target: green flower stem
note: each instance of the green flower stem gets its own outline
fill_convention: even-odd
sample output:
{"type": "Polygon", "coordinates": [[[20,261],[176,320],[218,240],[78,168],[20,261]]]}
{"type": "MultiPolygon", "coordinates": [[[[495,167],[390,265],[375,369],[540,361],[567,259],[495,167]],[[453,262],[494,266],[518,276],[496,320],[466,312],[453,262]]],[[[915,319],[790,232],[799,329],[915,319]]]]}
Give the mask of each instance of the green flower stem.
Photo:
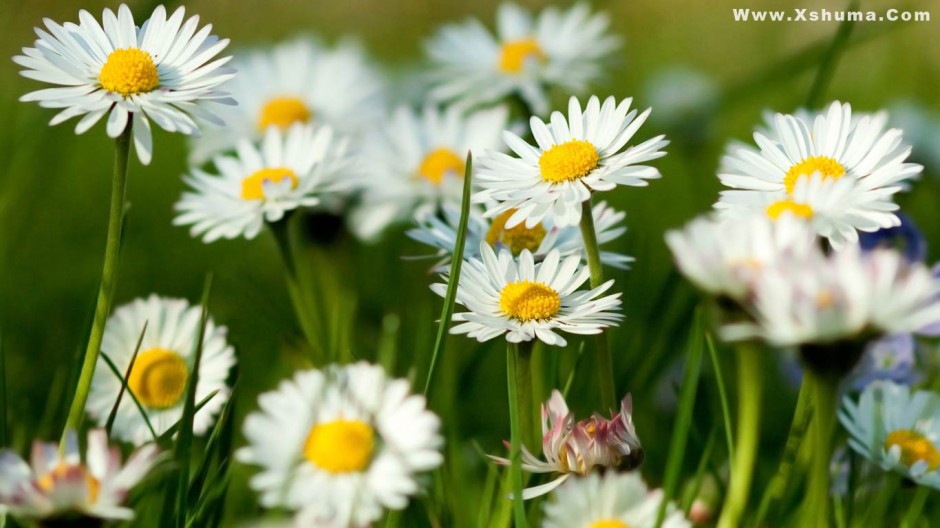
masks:
{"type": "MultiPolygon", "coordinates": [[[[600,286],[604,280],[601,260],[592,211],[592,202],[589,198],[583,202],[580,228],[585,247],[590,273],[590,284],[592,289],[600,286]]],[[[601,392],[602,405],[612,408],[616,408],[616,400],[614,384],[612,358],[609,351],[606,333],[601,333],[596,336],[596,362],[601,392]]]]}
{"type": "Polygon", "coordinates": [[[777,471],[766,490],[759,507],[756,526],[761,524],[775,502],[781,500],[788,489],[791,475],[796,462],[799,449],[803,442],[812,413],[812,409],[810,405],[810,388],[804,380],[800,387],[796,408],[786,441],[784,453],[777,471]]]}
{"type": "Polygon", "coordinates": [[[520,419],[520,432],[521,444],[531,449],[536,445],[536,434],[532,393],[533,382],[532,369],[533,342],[529,341],[518,344],[515,371],[516,386],[518,397],[518,408],[520,419]]]}
{"type": "Polygon", "coordinates": [[[813,417],[810,423],[810,439],[813,447],[809,465],[809,481],[803,508],[803,517],[800,525],[809,528],[830,526],[829,517],[830,462],[833,450],[832,437],[835,426],[839,378],[832,375],[827,375],[807,365],[804,371],[804,383],[808,383],[813,400],[813,417]]]}
{"type": "Polygon", "coordinates": [[[326,337],[324,329],[320,325],[322,318],[317,315],[315,300],[306,298],[304,294],[304,289],[298,277],[294,255],[289,222],[292,215],[289,213],[280,220],[269,224],[270,229],[275,239],[287,273],[286,280],[290,299],[297,319],[303,334],[314,355],[313,361],[315,365],[322,363],[326,354],[323,343],[326,337]]]}
{"type": "Polygon", "coordinates": [[[508,399],[511,433],[510,464],[514,524],[514,528],[527,528],[527,522],[522,495],[523,481],[521,463],[521,452],[520,401],[517,383],[518,376],[519,344],[507,343],[507,369],[508,399]]]}
{"type": "Polygon", "coordinates": [[[79,430],[83,419],[85,407],[99,353],[105,327],[110,311],[118,272],[119,256],[123,226],[128,162],[133,123],[129,121],[124,131],[115,140],[115,151],[108,227],[103,268],[97,299],[93,322],[82,364],[82,368],[60,443],[60,449],[64,449],[67,430],[79,430]]]}
{"type": "Polygon", "coordinates": [[[739,391],[739,406],[737,420],[737,438],[735,444],[735,456],[733,460],[730,486],[718,524],[718,528],[737,528],[742,525],[741,520],[747,506],[756,458],[758,443],[762,387],[760,357],[760,350],[750,344],[743,344],[737,348],[737,375],[739,391]]]}

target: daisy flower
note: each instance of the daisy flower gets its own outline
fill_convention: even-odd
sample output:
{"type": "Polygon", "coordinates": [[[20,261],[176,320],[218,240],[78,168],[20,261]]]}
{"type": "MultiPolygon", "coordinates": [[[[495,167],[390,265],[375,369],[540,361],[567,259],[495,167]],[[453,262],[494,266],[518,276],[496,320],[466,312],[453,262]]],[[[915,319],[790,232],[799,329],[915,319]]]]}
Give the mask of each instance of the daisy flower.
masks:
{"type": "MultiPolygon", "coordinates": [[[[573,475],[588,475],[597,468],[618,469],[632,469],[639,465],[643,458],[643,451],[632,421],[632,398],[628,394],[621,402],[620,411],[608,420],[596,413],[587,419],[576,422],[574,413],[570,412],[560,391],[553,390],[551,398],[541,407],[543,440],[541,449],[547,461],[538,460],[526,447],[522,445],[522,469],[535,473],[561,473],[559,477],[546,484],[529,488],[523,491],[523,499],[529,499],[548,493],[573,475]]],[[[511,462],[507,459],[490,456],[497,464],[508,466],[511,462]]]]}
{"type": "Polygon", "coordinates": [[[894,194],[905,188],[907,182],[923,171],[920,165],[905,162],[912,149],[902,142],[902,131],[898,129],[885,130],[886,114],[866,115],[853,119],[850,105],[834,102],[826,113],[813,116],[776,114],[771,131],[754,133],[758,148],[735,143],[729,147],[719,170],[719,178],[723,184],[736,190],[723,191],[715,207],[723,211],[762,208],[771,216],[778,210],[785,208],[807,217],[820,216],[820,221],[813,223],[819,233],[837,246],[858,241],[858,231],[868,232],[901,224],[894,212],[898,207],[892,200],[894,194]],[[807,187],[801,189],[801,183],[808,179],[816,180],[807,187]],[[816,196],[826,192],[830,196],[816,196]]]}
{"type": "Polygon", "coordinates": [[[236,458],[243,463],[261,466],[261,471],[250,480],[251,487],[260,493],[261,504],[267,507],[283,506],[300,512],[299,516],[310,521],[303,526],[367,526],[380,518],[384,509],[399,510],[405,508],[410,497],[420,491],[417,474],[438,467],[442,461],[440,450],[443,441],[438,432],[440,420],[427,409],[423,396],[410,394],[408,381],[388,378],[380,367],[361,363],[300,372],[291,379],[283,381],[278,389],[261,395],[259,399],[260,410],[249,415],[244,422],[244,433],[249,445],[236,452],[236,458]]]}
{"type": "Polygon", "coordinates": [[[583,478],[573,479],[557,490],[553,501],[547,502],[544,507],[545,517],[542,528],[653,528],[657,526],[664,528],[689,528],[693,526],[671,502],[667,507],[667,514],[662,524],[656,525],[658,510],[663,499],[662,490],[650,491],[639,474],[633,473],[622,473],[608,472],[603,475],[593,474],[583,478]]]}
{"type": "Polygon", "coordinates": [[[858,453],[887,471],[895,471],[919,484],[940,489],[940,395],[934,392],[922,391],[912,391],[909,387],[886,381],[877,381],[867,386],[860,396],[857,403],[848,397],[844,398],[838,417],[849,434],[849,446],[858,453]]]}
{"type": "Polygon", "coordinates": [[[803,258],[809,253],[816,251],[816,237],[806,223],[788,216],[775,222],[765,216],[754,216],[737,219],[723,219],[709,216],[695,219],[681,230],[667,231],[665,238],[681,272],[699,288],[712,295],[742,301],[751,293],[756,279],[769,266],[774,266],[789,258],[803,258]]]}
{"type": "MultiPolygon", "coordinates": [[[[185,300],[151,296],[146,299],[138,299],[115,310],[107,322],[102,343],[102,353],[107,354],[122,375],[126,372],[142,333],[143,340],[127,382],[128,388],[142,406],[157,435],[167,431],[181,419],[189,375],[193,368],[193,358],[200,329],[201,307],[191,305],[185,300]]],[[[195,414],[194,433],[198,435],[208,431],[231,393],[226,381],[235,362],[234,350],[226,341],[227,329],[209,319],[206,328],[195,398],[198,403],[214,391],[219,391],[195,414]]],[[[121,389],[123,383],[106,364],[103,358],[99,358],[93,378],[86,410],[101,425],[105,424],[121,389]]],[[[126,394],[122,399],[113,425],[112,436],[139,445],[153,440],[152,434],[138,408],[126,394]]]]}
{"type": "Polygon", "coordinates": [[[116,446],[109,446],[106,432],[100,428],[88,432],[87,448],[82,456],[76,434],[72,431],[68,432],[64,452],[60,453],[57,444],[36,441],[33,445],[30,464],[10,449],[0,450],[0,507],[6,507],[12,516],[19,519],[73,518],[80,523],[93,525],[106,521],[132,520],[135,511],[123,505],[129,491],[146,476],[158,459],[157,448],[153,445],[143,446],[133,453],[123,466],[120,449],[116,446]]]}
{"type": "MultiPolygon", "coordinates": [[[[497,250],[509,248],[515,256],[525,249],[531,251],[535,260],[540,261],[553,249],[557,248],[563,257],[574,254],[582,254],[582,261],[586,262],[584,244],[579,228],[575,226],[560,228],[553,226],[550,218],[529,229],[523,223],[506,229],[506,221],[514,212],[508,211],[490,221],[484,217],[481,209],[471,206],[466,235],[464,259],[480,258],[479,248],[481,243],[485,242],[497,250]]],[[[444,203],[440,215],[431,215],[418,221],[418,228],[410,230],[408,236],[437,250],[437,254],[445,259],[435,267],[442,272],[449,264],[456,242],[460,219],[460,211],[456,204],[444,203]]],[[[603,201],[592,207],[598,243],[603,244],[616,239],[627,231],[623,223],[626,214],[610,207],[603,201]]],[[[602,263],[620,269],[626,269],[633,258],[628,256],[603,250],[600,254],[602,263]]]]}
{"type": "Polygon", "coordinates": [[[466,114],[453,107],[441,110],[429,105],[418,112],[406,106],[399,107],[373,131],[372,137],[362,145],[361,156],[365,170],[360,183],[363,192],[361,202],[351,215],[351,228],[360,238],[372,240],[392,222],[431,215],[442,202],[460,203],[467,154],[500,147],[500,135],[506,124],[508,113],[504,106],[466,114]]]}
{"type": "Polygon", "coordinates": [[[497,36],[492,35],[476,18],[463,23],[444,26],[424,47],[434,66],[430,96],[438,101],[453,102],[468,107],[500,100],[511,95],[518,95],[536,114],[544,115],[549,109],[546,87],[557,87],[568,93],[584,91],[589,84],[603,75],[602,62],[620,47],[620,38],[609,34],[609,17],[604,13],[593,14],[586,3],[580,3],[565,11],[551,6],[534,17],[522,7],[512,3],[503,3],[498,9],[496,18],[497,36]]]}
{"type": "Polygon", "coordinates": [[[669,143],[661,135],[638,145],[624,148],[648,117],[649,109],[638,115],[636,109],[629,110],[632,101],[629,97],[618,104],[613,97],[606,98],[602,106],[597,96],[592,96],[583,112],[577,97],[570,98],[567,121],[562,112],[554,112],[548,125],[537,117],[531,117],[530,126],[537,145],[530,145],[511,131],[505,131],[503,135],[506,143],[519,158],[498,152],[489,152],[480,158],[477,181],[483,190],[473,196],[476,202],[496,201],[497,205],[487,210],[487,216],[493,217],[514,209],[506,224],[507,228],[525,222],[527,227],[532,227],[550,215],[555,225],[561,227],[576,225],[580,221],[583,203],[591,197],[592,192],[612,190],[616,185],[647,186],[646,180],[660,177],[659,170],[640,164],[666,155],[660,149],[669,143]]]}
{"type": "Polygon", "coordinates": [[[311,125],[293,124],[286,132],[274,127],[269,128],[260,144],[254,144],[247,140],[240,141],[235,155],[221,155],[214,160],[218,175],[193,167],[185,180],[192,190],[185,193],[175,206],[178,216],[173,220],[174,225],[191,225],[190,232],[193,236],[201,236],[207,244],[220,238],[233,239],[239,237],[253,239],[267,222],[277,222],[294,209],[316,206],[320,203],[322,194],[342,189],[346,184],[337,179],[350,165],[346,139],[337,137],[329,127],[315,128],[311,125]]]}
{"type": "Polygon", "coordinates": [[[227,122],[225,127],[213,128],[193,140],[190,158],[195,165],[207,161],[212,155],[235,148],[242,139],[260,140],[269,127],[274,126],[284,131],[296,123],[325,124],[344,134],[358,134],[366,126],[378,121],[384,112],[383,81],[360,45],[351,41],[344,41],[331,48],[312,37],[298,37],[269,48],[250,50],[236,54],[233,65],[240,73],[225,85],[239,104],[218,113],[227,122]]]}
{"type": "Polygon", "coordinates": [[[107,114],[107,136],[118,137],[131,122],[136,153],[141,162],[148,165],[152,153],[151,120],[166,131],[198,136],[199,130],[194,117],[221,125],[222,121],[202,106],[206,101],[231,105],[236,102],[215,88],[235,75],[235,70],[224,66],[231,57],[212,60],[230,41],[210,35],[211,24],[197,31],[199,16],[184,20],[184,8],[180,7],[168,18],[164,7],[160,5],[140,27],[136,26],[129,8],[122,3],[117,14],[104,8],[101,24],[85,10],[79,11],[79,24],[69,23],[61,25],[46,18],[46,30],[35,28],[38,37],[33,48],[26,48],[13,60],[24,68],[22,76],[58,86],[32,92],[21,97],[20,101],[36,101],[43,107],[62,109],[50,122],[54,125],[82,115],[75,128],[76,133],[82,134],[107,114]]]}
{"type": "MultiPolygon", "coordinates": [[[[589,290],[578,290],[590,277],[588,266],[581,266],[581,255],[570,255],[562,260],[558,249],[551,250],[540,263],[535,263],[532,253],[525,248],[515,260],[510,250],[503,249],[497,254],[490,245],[483,243],[479,245],[481,258],[472,258],[464,262],[456,294],[456,302],[470,311],[454,314],[452,321],[460,323],[450,329],[451,334],[464,334],[481,342],[502,336],[509,342],[515,343],[538,339],[550,345],[566,346],[567,342],[557,331],[581,335],[601,333],[604,328],[617,325],[623,317],[619,312],[621,293],[602,296],[614,284],[611,279],[597,288],[589,290]]],[[[431,286],[432,290],[443,298],[446,294],[447,283],[438,283],[431,286]]],[[[449,280],[447,273],[441,276],[449,280]]]]}
{"type": "Polygon", "coordinates": [[[724,338],[732,340],[757,337],[777,346],[832,343],[901,332],[912,332],[940,320],[940,282],[924,264],[908,262],[900,252],[889,250],[876,250],[864,254],[858,246],[851,246],[826,257],[820,251],[799,261],[791,259],[783,266],[772,267],[761,273],[754,288],[755,298],[749,307],[756,321],[723,329],[724,338]]]}

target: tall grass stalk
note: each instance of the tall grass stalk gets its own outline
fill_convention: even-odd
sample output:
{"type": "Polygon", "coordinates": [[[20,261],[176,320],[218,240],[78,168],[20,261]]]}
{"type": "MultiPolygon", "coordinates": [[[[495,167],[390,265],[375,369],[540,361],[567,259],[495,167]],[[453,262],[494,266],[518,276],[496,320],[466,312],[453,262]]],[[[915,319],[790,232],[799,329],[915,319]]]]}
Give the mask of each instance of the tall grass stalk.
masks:
{"type": "Polygon", "coordinates": [[[423,393],[428,396],[435,372],[439,355],[443,349],[454,308],[459,281],[465,245],[467,228],[470,211],[470,198],[472,191],[472,153],[468,152],[466,160],[462,192],[461,211],[455,246],[452,256],[450,271],[448,275],[448,282],[437,333],[429,365],[423,393]]]}
{"type": "Polygon", "coordinates": [[[759,355],[761,351],[752,343],[740,344],[736,352],[737,362],[737,376],[739,405],[737,419],[737,435],[735,449],[735,456],[732,462],[732,477],[717,528],[736,528],[744,525],[741,520],[747,507],[757,453],[760,416],[760,404],[762,392],[762,373],[759,355]]]}
{"type": "MultiPolygon", "coordinates": [[[[590,285],[592,289],[600,287],[604,280],[603,271],[592,211],[592,202],[590,198],[582,203],[582,210],[580,228],[585,247],[590,274],[590,285]]],[[[596,335],[596,365],[601,394],[602,406],[616,407],[616,394],[614,384],[613,364],[609,349],[606,333],[601,333],[596,335]]]]}
{"type": "Polygon", "coordinates": [[[813,447],[809,465],[809,482],[803,506],[801,525],[808,528],[829,526],[829,517],[830,463],[833,451],[832,437],[835,426],[839,379],[835,377],[818,372],[814,368],[808,367],[804,369],[804,383],[809,384],[809,389],[813,398],[813,417],[810,423],[810,439],[813,447]]]}
{"type": "Polygon", "coordinates": [[[92,326],[84,356],[81,371],[60,442],[60,450],[64,450],[67,431],[72,430],[78,431],[81,425],[90,388],[100,349],[105,327],[110,311],[118,273],[119,255],[123,227],[129,153],[132,134],[132,121],[129,121],[125,129],[115,140],[115,147],[109,217],[103,267],[92,326]]]}

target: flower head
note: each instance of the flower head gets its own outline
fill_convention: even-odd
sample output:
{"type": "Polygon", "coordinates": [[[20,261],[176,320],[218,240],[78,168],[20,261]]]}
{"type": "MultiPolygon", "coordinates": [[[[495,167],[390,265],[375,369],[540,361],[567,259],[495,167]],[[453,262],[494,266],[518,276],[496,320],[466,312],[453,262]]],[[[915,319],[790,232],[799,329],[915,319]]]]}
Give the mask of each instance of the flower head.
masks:
{"type": "Polygon", "coordinates": [[[321,203],[321,197],[347,186],[339,177],[352,167],[346,139],[336,137],[330,128],[296,124],[285,131],[272,127],[267,130],[261,143],[256,145],[246,140],[241,141],[234,156],[224,155],[217,157],[214,162],[220,174],[215,175],[194,167],[185,180],[192,189],[184,194],[175,207],[179,214],[174,220],[174,225],[191,225],[190,231],[193,236],[201,236],[207,244],[221,238],[231,239],[242,237],[253,239],[267,222],[277,222],[294,209],[316,206],[321,203]]]}
{"type": "Polygon", "coordinates": [[[269,127],[273,126],[285,131],[296,123],[326,125],[346,135],[356,135],[380,118],[384,111],[383,81],[360,45],[346,40],[333,47],[328,47],[315,38],[298,37],[269,48],[236,52],[233,65],[240,73],[225,85],[239,104],[218,113],[226,122],[226,126],[206,130],[203,135],[194,139],[190,158],[195,163],[200,163],[219,153],[235,148],[242,139],[260,140],[269,127]]]}
{"type": "Polygon", "coordinates": [[[107,114],[107,135],[117,138],[132,122],[135,148],[142,163],[149,163],[152,151],[150,120],[169,132],[198,135],[199,129],[194,117],[221,125],[222,121],[202,105],[207,102],[235,104],[234,100],[215,88],[235,75],[235,70],[224,66],[231,57],[212,60],[230,42],[210,34],[211,24],[197,31],[198,15],[184,20],[184,8],[180,7],[168,18],[164,7],[160,5],[140,27],[136,26],[129,8],[122,4],[116,14],[108,8],[103,11],[103,25],[85,10],[79,11],[79,24],[69,23],[62,25],[46,19],[47,30],[36,28],[38,39],[33,48],[23,48],[23,55],[14,56],[15,62],[25,68],[21,75],[58,86],[28,93],[20,100],[37,102],[43,107],[63,109],[50,121],[54,125],[82,115],[75,128],[76,133],[83,133],[107,114]]]}
{"type": "MultiPolygon", "coordinates": [[[[573,254],[580,254],[586,263],[586,256],[582,237],[578,226],[555,227],[549,218],[531,228],[519,224],[511,228],[506,228],[506,222],[513,212],[509,211],[491,220],[485,218],[479,208],[471,206],[466,235],[464,259],[480,258],[480,243],[486,243],[496,250],[509,249],[516,256],[523,250],[529,250],[536,261],[541,261],[553,249],[557,248],[563,258],[573,254]]],[[[410,237],[438,250],[437,255],[445,258],[436,266],[436,271],[445,271],[455,249],[461,211],[453,204],[445,203],[442,207],[441,215],[432,215],[418,220],[418,227],[407,232],[410,237]]],[[[627,231],[623,223],[625,213],[615,210],[604,202],[598,202],[592,209],[598,245],[613,241],[627,231]]],[[[612,267],[624,269],[633,261],[632,257],[608,251],[600,251],[601,262],[612,267]]]]}
{"type": "Polygon", "coordinates": [[[902,142],[902,132],[896,128],[885,131],[886,114],[865,115],[854,120],[850,105],[833,102],[827,112],[810,117],[806,112],[795,115],[776,114],[770,131],[753,134],[759,148],[736,143],[730,145],[719,172],[721,183],[735,190],[723,191],[716,208],[728,214],[763,212],[774,218],[776,212],[785,209],[812,219],[817,232],[837,247],[858,241],[858,232],[901,225],[894,211],[898,208],[891,197],[905,187],[907,181],[917,176],[923,170],[920,165],[904,162],[912,150],[902,142]]]}
{"type": "MultiPolygon", "coordinates": [[[[482,342],[501,336],[513,343],[538,339],[550,345],[565,346],[567,341],[556,332],[559,330],[574,334],[597,334],[607,327],[616,325],[623,316],[616,311],[620,306],[620,293],[602,296],[613,284],[612,280],[592,290],[577,290],[589,277],[589,268],[580,266],[581,255],[570,255],[562,260],[558,249],[551,250],[540,263],[535,263],[532,253],[525,248],[516,260],[509,249],[501,249],[498,255],[486,242],[480,245],[481,259],[475,258],[465,261],[458,286],[456,301],[470,311],[454,314],[453,321],[462,323],[451,328],[452,334],[465,334],[482,342]]],[[[446,283],[432,284],[432,291],[442,296],[446,294],[446,283]]]]}
{"type": "Polygon", "coordinates": [[[496,37],[477,20],[471,19],[464,23],[445,26],[424,46],[434,65],[433,87],[429,95],[438,101],[452,102],[468,107],[494,102],[516,93],[540,116],[548,112],[546,88],[556,86],[569,93],[582,91],[602,74],[602,62],[620,46],[620,39],[608,33],[609,17],[605,14],[593,14],[585,2],[564,10],[550,6],[534,17],[522,7],[512,3],[503,3],[498,9],[496,19],[497,33],[496,37]]]}
{"type": "Polygon", "coordinates": [[[899,473],[919,484],[940,489],[940,395],[934,392],[922,391],[912,391],[909,387],[885,381],[879,381],[866,386],[857,403],[846,396],[838,416],[849,434],[849,446],[859,454],[886,470],[899,473]]]}
{"type": "Polygon", "coordinates": [[[366,526],[377,520],[385,509],[401,510],[420,488],[415,475],[441,465],[439,418],[426,409],[423,396],[409,394],[408,381],[388,378],[380,367],[358,362],[352,365],[300,372],[291,379],[283,381],[278,389],[259,396],[260,410],[249,415],[243,427],[249,445],[237,451],[236,458],[244,463],[261,466],[261,471],[251,479],[251,486],[261,494],[260,501],[266,507],[282,506],[300,511],[299,518],[307,519],[305,526],[366,526]]]}
{"type": "MultiPolygon", "coordinates": [[[[194,353],[198,339],[201,309],[182,299],[173,299],[152,295],[117,308],[108,320],[102,342],[102,352],[108,356],[122,375],[127,371],[142,333],[143,339],[132,369],[127,379],[127,386],[148,415],[146,420],[128,394],[123,397],[114,422],[112,433],[114,437],[140,445],[153,440],[153,434],[147,425],[147,419],[158,436],[167,431],[182,419],[187,383],[193,368],[194,353]]],[[[207,323],[195,397],[197,402],[218,391],[195,415],[193,429],[196,435],[202,434],[211,429],[216,417],[228,399],[230,391],[227,381],[231,369],[236,363],[234,349],[226,342],[227,328],[215,324],[210,318],[207,323]]],[[[99,357],[88,398],[87,411],[101,426],[106,423],[123,384],[105,363],[104,358],[99,357]]]]}
{"type": "Polygon", "coordinates": [[[504,141],[518,157],[492,151],[479,159],[478,182],[482,190],[474,195],[475,202],[495,201],[496,205],[488,209],[486,215],[492,217],[515,210],[505,223],[508,228],[524,222],[530,228],[549,216],[557,227],[576,225],[580,221],[583,203],[596,191],[609,191],[617,185],[646,186],[646,180],[661,177],[657,169],[640,164],[666,155],[660,149],[669,143],[661,135],[638,145],[624,148],[648,117],[650,109],[637,116],[637,110],[630,110],[632,99],[623,100],[618,104],[612,96],[602,102],[595,96],[590,98],[583,112],[577,98],[572,97],[569,102],[567,119],[561,112],[553,112],[549,124],[533,116],[529,122],[537,145],[531,145],[512,132],[504,131],[504,141]]]}
{"type": "Polygon", "coordinates": [[[8,449],[0,451],[0,506],[5,506],[15,518],[40,519],[68,517],[90,520],[129,520],[134,518],[134,511],[123,505],[129,490],[144,478],[157,460],[157,448],[152,444],[141,447],[122,466],[120,450],[117,446],[109,446],[106,431],[99,429],[88,432],[88,442],[84,457],[80,454],[77,436],[72,431],[68,433],[64,452],[60,453],[57,444],[34,442],[30,464],[8,449]]]}
{"type": "Polygon", "coordinates": [[[689,528],[693,526],[672,503],[667,504],[665,520],[659,526],[656,522],[660,504],[664,500],[662,490],[650,491],[639,474],[608,472],[602,475],[592,474],[585,477],[572,479],[558,489],[553,499],[544,505],[545,517],[543,528],[652,528],[656,526],[667,528],[689,528]]]}
{"type": "MultiPolygon", "coordinates": [[[[597,414],[576,423],[574,413],[570,412],[561,393],[554,389],[551,397],[542,407],[542,451],[546,460],[542,462],[522,445],[522,466],[524,470],[536,473],[561,473],[560,477],[550,483],[524,490],[522,498],[527,499],[547,493],[558,486],[573,474],[586,476],[597,468],[616,469],[632,469],[639,465],[643,457],[643,452],[632,421],[632,399],[629,394],[622,400],[620,410],[608,420],[597,414]]],[[[509,465],[509,460],[490,456],[492,460],[502,465],[509,465]]]]}
{"type": "Polygon", "coordinates": [[[373,133],[362,149],[364,172],[360,182],[362,193],[361,204],[352,212],[351,227],[360,238],[372,240],[392,223],[406,219],[423,218],[433,214],[441,203],[460,203],[467,153],[499,148],[500,134],[505,126],[508,112],[504,106],[465,114],[455,107],[440,110],[427,104],[419,113],[406,106],[398,107],[373,133]]]}

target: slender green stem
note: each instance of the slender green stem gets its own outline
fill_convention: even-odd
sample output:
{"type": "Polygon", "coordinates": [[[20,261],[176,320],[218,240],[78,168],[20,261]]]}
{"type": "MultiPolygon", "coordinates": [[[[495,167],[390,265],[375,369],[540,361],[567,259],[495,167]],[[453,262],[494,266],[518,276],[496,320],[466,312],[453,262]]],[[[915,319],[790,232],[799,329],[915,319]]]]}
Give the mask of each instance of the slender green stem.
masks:
{"type": "Polygon", "coordinates": [[[467,228],[470,211],[470,196],[472,192],[472,154],[468,152],[466,160],[462,193],[461,214],[457,233],[457,237],[451,263],[450,273],[448,275],[448,283],[443,305],[436,338],[429,366],[423,393],[427,397],[433,380],[439,355],[443,349],[454,308],[456,298],[463,259],[467,228]]]}
{"type": "Polygon", "coordinates": [[[761,500],[755,525],[760,525],[769,512],[772,505],[777,501],[781,500],[787,490],[800,447],[803,442],[806,431],[812,415],[812,408],[810,404],[810,390],[805,380],[801,384],[796,407],[785,445],[784,453],[777,471],[768,486],[761,500]]]}
{"type": "Polygon", "coordinates": [[[119,254],[123,225],[129,151],[132,134],[132,122],[128,122],[127,128],[115,139],[115,152],[108,226],[103,268],[93,322],[86,349],[80,375],[60,444],[60,449],[65,447],[66,431],[79,429],[83,419],[85,407],[99,353],[105,327],[110,311],[118,272],[119,254]]]}
{"type": "Polygon", "coordinates": [[[286,280],[289,295],[294,312],[304,337],[314,356],[313,361],[315,365],[321,363],[326,354],[323,342],[326,340],[326,332],[323,327],[322,318],[318,316],[316,307],[310,305],[316,301],[305,298],[303,288],[298,276],[291,238],[290,227],[290,219],[292,215],[289,213],[280,220],[269,224],[270,229],[274,237],[287,273],[286,280]],[[310,308],[314,308],[313,313],[310,308]]]}
{"type": "MultiPolygon", "coordinates": [[[[588,264],[590,271],[590,282],[591,288],[599,288],[603,282],[603,271],[592,211],[592,204],[590,198],[582,203],[582,210],[580,228],[585,247],[588,264]]],[[[606,333],[601,333],[596,336],[596,363],[601,392],[602,404],[611,408],[616,408],[616,397],[612,358],[609,351],[606,333]]]]}
{"type": "Polygon", "coordinates": [[[517,355],[515,373],[518,398],[518,407],[520,418],[520,427],[521,443],[532,449],[535,445],[536,440],[535,417],[532,394],[533,381],[532,368],[533,343],[530,341],[517,344],[517,355]]]}
{"type": "MultiPolygon", "coordinates": [[[[823,96],[834,74],[838,60],[845,49],[855,24],[854,20],[847,17],[839,26],[834,38],[821,60],[806,102],[808,108],[814,108],[820,105],[823,96]]],[[[860,0],[851,0],[848,7],[848,12],[857,11],[860,0]]]]}
{"type": "Polygon", "coordinates": [[[803,508],[803,517],[800,525],[808,528],[829,526],[830,463],[833,451],[832,436],[835,425],[835,416],[837,404],[838,378],[818,372],[808,365],[804,370],[804,383],[808,383],[813,399],[813,417],[810,423],[810,437],[813,447],[809,464],[809,481],[803,508]]]}
{"type": "Polygon", "coordinates": [[[760,414],[760,403],[762,391],[761,370],[759,350],[747,343],[738,347],[737,354],[737,377],[739,389],[739,406],[737,420],[737,438],[730,485],[718,524],[718,528],[736,528],[743,525],[741,520],[747,506],[758,445],[760,414]]]}
{"type": "Polygon", "coordinates": [[[731,423],[731,414],[724,382],[724,379],[713,340],[710,334],[706,334],[706,341],[712,365],[716,380],[722,412],[723,422],[729,459],[734,460],[734,442],[731,423]]]}
{"type": "Polygon", "coordinates": [[[510,458],[511,464],[510,468],[511,476],[513,509],[515,522],[515,528],[527,528],[527,522],[522,494],[523,486],[523,481],[521,465],[521,432],[519,410],[519,396],[517,384],[517,368],[519,352],[518,344],[507,343],[507,376],[511,439],[510,458]]]}
{"type": "Polygon", "coordinates": [[[902,521],[901,528],[910,528],[917,525],[917,520],[921,518],[921,515],[927,499],[932,491],[928,486],[919,486],[902,521]]]}

